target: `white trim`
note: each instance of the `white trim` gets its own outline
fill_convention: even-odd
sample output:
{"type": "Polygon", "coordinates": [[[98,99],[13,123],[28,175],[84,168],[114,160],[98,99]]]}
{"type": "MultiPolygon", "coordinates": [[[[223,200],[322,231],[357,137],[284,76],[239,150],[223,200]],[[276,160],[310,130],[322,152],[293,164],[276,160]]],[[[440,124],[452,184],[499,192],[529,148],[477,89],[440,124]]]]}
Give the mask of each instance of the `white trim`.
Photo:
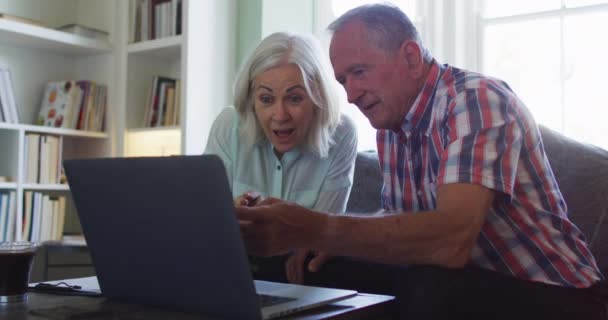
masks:
{"type": "Polygon", "coordinates": [[[44,184],[26,183],[28,184],[23,184],[23,190],[34,191],[69,191],[69,186],[66,184],[44,184]]]}
{"type": "Polygon", "coordinates": [[[0,19],[0,43],[10,45],[60,52],[64,54],[78,54],[82,55],[111,52],[112,46],[109,41],[103,40],[93,39],[56,30],[14,21],[0,19]]]}
{"type": "Polygon", "coordinates": [[[172,37],[156,39],[142,42],[138,42],[134,44],[129,44],[127,47],[128,54],[133,54],[157,57],[161,57],[169,59],[176,59],[181,57],[181,48],[183,41],[182,35],[172,36],[172,37]]]}
{"type": "Polygon", "coordinates": [[[26,132],[34,132],[43,134],[47,134],[65,136],[81,137],[94,138],[98,138],[103,139],[108,138],[108,134],[104,132],[87,131],[72,129],[58,128],[42,126],[34,125],[20,124],[4,123],[0,123],[0,130],[13,130],[17,131],[22,130],[26,132]]]}
{"type": "Polygon", "coordinates": [[[16,190],[17,186],[17,183],[11,182],[0,182],[0,191],[11,190],[16,190]]]}

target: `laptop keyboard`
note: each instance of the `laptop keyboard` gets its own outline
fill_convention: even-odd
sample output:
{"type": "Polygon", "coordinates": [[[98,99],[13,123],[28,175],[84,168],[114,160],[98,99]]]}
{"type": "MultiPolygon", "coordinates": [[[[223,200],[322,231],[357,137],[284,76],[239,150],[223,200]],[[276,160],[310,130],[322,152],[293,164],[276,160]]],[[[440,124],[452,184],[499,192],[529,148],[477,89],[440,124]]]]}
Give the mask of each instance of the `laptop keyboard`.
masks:
{"type": "Polygon", "coordinates": [[[260,302],[261,307],[266,307],[278,304],[296,300],[295,298],[286,297],[269,295],[263,294],[257,294],[260,302]]]}

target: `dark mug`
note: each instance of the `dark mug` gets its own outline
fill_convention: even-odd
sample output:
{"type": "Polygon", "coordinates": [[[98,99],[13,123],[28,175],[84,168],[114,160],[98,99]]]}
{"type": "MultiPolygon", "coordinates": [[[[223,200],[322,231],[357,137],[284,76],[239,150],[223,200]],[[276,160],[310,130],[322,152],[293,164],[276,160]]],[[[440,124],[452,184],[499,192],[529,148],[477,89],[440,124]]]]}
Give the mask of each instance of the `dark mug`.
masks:
{"type": "Polygon", "coordinates": [[[32,262],[37,248],[37,244],[32,242],[0,242],[0,304],[23,302],[27,300],[27,292],[32,262]]]}

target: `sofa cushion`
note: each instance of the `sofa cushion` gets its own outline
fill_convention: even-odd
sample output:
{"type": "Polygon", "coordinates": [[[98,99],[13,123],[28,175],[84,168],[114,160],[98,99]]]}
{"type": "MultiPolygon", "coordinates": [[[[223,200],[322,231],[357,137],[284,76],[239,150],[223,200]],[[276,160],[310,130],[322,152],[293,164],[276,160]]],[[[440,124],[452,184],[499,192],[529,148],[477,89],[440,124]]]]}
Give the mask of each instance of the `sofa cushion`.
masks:
{"type": "Polygon", "coordinates": [[[581,143],[566,137],[541,125],[540,129],[546,153],[561,191],[568,207],[568,215],[571,221],[583,232],[603,274],[608,276],[608,221],[607,217],[608,209],[608,151],[591,145],[581,143]]]}
{"type": "Polygon", "coordinates": [[[380,195],[383,182],[379,167],[378,157],[375,151],[358,152],[356,159],[353,185],[347,205],[347,212],[352,213],[372,213],[381,210],[381,200],[380,195]]]}

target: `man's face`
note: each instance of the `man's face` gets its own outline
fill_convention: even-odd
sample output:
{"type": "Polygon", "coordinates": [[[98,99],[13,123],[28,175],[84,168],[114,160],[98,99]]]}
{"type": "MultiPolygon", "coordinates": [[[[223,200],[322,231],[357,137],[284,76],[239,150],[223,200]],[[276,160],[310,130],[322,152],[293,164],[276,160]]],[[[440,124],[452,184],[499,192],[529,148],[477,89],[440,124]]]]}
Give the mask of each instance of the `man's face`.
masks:
{"type": "Polygon", "coordinates": [[[383,129],[398,130],[407,112],[416,98],[418,93],[416,83],[411,77],[403,48],[394,53],[390,53],[378,47],[375,42],[370,40],[367,30],[363,23],[359,21],[353,21],[348,23],[339,31],[334,34],[330,46],[330,58],[333,66],[336,79],[345,89],[349,102],[356,105],[369,120],[372,126],[377,129],[383,129]]]}

